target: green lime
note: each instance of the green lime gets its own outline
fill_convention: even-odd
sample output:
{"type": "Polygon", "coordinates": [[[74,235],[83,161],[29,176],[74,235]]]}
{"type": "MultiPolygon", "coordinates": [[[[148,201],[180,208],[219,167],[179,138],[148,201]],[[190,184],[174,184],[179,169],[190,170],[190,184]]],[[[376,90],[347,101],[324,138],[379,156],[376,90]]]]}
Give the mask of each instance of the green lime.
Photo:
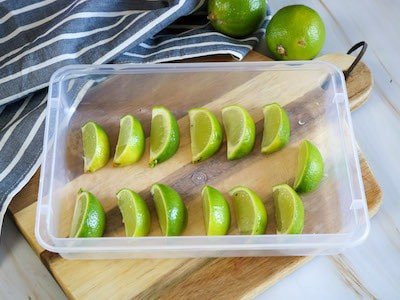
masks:
{"type": "Polygon", "coordinates": [[[152,114],[151,128],[150,141],[151,144],[150,149],[150,161],[149,163],[150,167],[155,167],[156,165],[165,161],[172,157],[177,151],[179,147],[180,139],[179,127],[177,122],[175,118],[171,112],[164,107],[160,106],[155,106],[157,107],[153,107],[152,114]]]}
{"type": "Polygon", "coordinates": [[[118,205],[121,212],[123,218],[123,222],[125,226],[125,232],[127,237],[134,237],[147,236],[150,230],[151,224],[151,219],[149,210],[145,201],[135,192],[126,188],[121,190],[117,193],[118,205]]]}
{"type": "Polygon", "coordinates": [[[78,193],[72,220],[70,235],[70,237],[76,238],[79,237],[102,237],[105,227],[106,220],[106,216],[102,205],[96,197],[92,193],[85,191],[81,189],[78,193]]]}
{"type": "Polygon", "coordinates": [[[166,236],[178,236],[182,234],[187,225],[187,209],[179,194],[175,190],[168,186],[163,184],[154,184],[151,188],[151,192],[155,205],[159,223],[163,234],[166,236]]]}
{"type": "Polygon", "coordinates": [[[202,194],[203,212],[206,231],[208,235],[224,235],[228,232],[230,225],[230,211],[229,206],[227,202],[221,193],[216,189],[210,186],[205,185],[202,190],[202,194]]]}
{"type": "Polygon", "coordinates": [[[277,103],[274,103],[267,105],[263,108],[264,118],[264,130],[262,142],[262,147],[261,152],[267,154],[275,152],[281,149],[289,142],[290,134],[290,122],[287,114],[285,110],[277,103]]]}
{"type": "Polygon", "coordinates": [[[228,160],[232,160],[241,158],[248,154],[252,151],[254,145],[255,139],[255,125],[254,121],[246,109],[237,105],[233,105],[223,108],[222,113],[223,122],[227,138],[227,156],[228,160]]]}
{"type": "Polygon", "coordinates": [[[84,164],[84,172],[93,172],[101,168],[106,165],[109,159],[110,155],[110,145],[108,137],[104,129],[98,124],[94,122],[90,121],[84,125],[81,129],[82,133],[83,149],[84,155],[83,154],[84,164]]]}
{"type": "Polygon", "coordinates": [[[230,192],[230,194],[233,198],[233,205],[239,230],[241,234],[245,234],[254,235],[264,234],[266,229],[267,223],[267,213],[264,205],[262,201],[258,195],[252,190],[248,188],[241,186],[233,188],[230,192]]]}
{"type": "Polygon", "coordinates": [[[294,189],[298,192],[303,193],[312,191],[316,189],[319,185],[322,180],[324,173],[324,164],[322,156],[320,152],[317,147],[307,140],[301,142],[299,149],[297,168],[294,186],[294,189]]]}
{"type": "Polygon", "coordinates": [[[296,192],[292,188],[286,184],[282,184],[273,187],[273,194],[275,210],[276,226],[278,234],[301,234],[304,226],[304,209],[303,204],[300,198],[296,192]]]}
{"type": "Polygon", "coordinates": [[[313,58],[319,53],[323,46],[325,39],[325,26],[320,16],[315,10],[303,5],[291,5],[280,9],[273,17],[269,23],[266,30],[266,41],[267,47],[276,60],[308,60],[313,58]]]}
{"type": "Polygon", "coordinates": [[[114,159],[114,166],[125,166],[137,162],[142,156],[144,152],[145,146],[145,137],[143,129],[141,124],[139,120],[129,114],[120,119],[120,129],[114,159]]]}
{"type": "Polygon", "coordinates": [[[208,110],[204,108],[197,108],[189,110],[190,128],[191,141],[192,157],[192,162],[194,163],[202,161],[210,157],[218,151],[221,145],[223,137],[222,128],[218,120],[214,114],[208,110]]]}
{"type": "Polygon", "coordinates": [[[232,37],[242,37],[250,34],[259,28],[266,15],[267,5],[265,0],[209,0],[208,5],[208,18],[215,29],[222,33],[232,37]]]}

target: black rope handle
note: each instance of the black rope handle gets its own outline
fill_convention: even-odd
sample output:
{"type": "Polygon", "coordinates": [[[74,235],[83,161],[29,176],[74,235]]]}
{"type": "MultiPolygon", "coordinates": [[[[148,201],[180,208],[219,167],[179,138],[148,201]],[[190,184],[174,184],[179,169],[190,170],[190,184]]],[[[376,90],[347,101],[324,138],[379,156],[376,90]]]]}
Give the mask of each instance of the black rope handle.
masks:
{"type": "Polygon", "coordinates": [[[347,52],[347,54],[351,54],[352,53],[359,48],[362,47],[360,51],[353,62],[347,70],[343,71],[345,79],[347,79],[350,74],[361,59],[365,53],[367,49],[368,45],[365,41],[360,41],[362,42],[359,42],[350,48],[347,52]]]}

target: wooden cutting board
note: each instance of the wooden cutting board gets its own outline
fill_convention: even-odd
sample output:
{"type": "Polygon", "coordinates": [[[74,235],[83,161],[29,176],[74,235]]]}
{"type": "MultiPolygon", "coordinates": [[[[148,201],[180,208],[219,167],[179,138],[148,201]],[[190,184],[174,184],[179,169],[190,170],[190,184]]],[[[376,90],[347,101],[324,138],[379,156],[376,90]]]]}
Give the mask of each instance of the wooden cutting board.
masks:
{"type": "MultiPolygon", "coordinates": [[[[39,171],[30,182],[13,200],[9,209],[22,233],[56,279],[68,297],[80,299],[109,298],[133,298],[144,299],[165,298],[176,299],[185,298],[195,299],[222,298],[226,299],[243,298],[251,298],[258,294],[311,259],[313,257],[262,257],[228,258],[174,259],[107,260],[97,261],[87,261],[67,260],[63,259],[57,254],[46,251],[37,244],[34,235],[34,227],[39,171]]],[[[356,67],[348,81],[348,92],[352,109],[359,106],[366,100],[372,85],[372,78],[367,67],[362,64],[356,67]]],[[[370,215],[375,214],[379,208],[382,197],[382,192],[361,152],[360,154],[361,168],[370,215]]],[[[268,60],[264,56],[251,52],[245,60],[268,60]]],[[[206,60],[217,60],[226,61],[231,59],[224,57],[214,57],[206,60]]]]}

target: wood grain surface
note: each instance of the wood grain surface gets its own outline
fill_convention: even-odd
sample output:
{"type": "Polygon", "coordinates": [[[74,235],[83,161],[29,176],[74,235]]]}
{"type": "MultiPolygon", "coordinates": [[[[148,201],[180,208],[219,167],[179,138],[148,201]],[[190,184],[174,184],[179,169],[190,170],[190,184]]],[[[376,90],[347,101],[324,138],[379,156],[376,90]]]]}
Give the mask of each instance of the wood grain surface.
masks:
{"type": "MultiPolygon", "coordinates": [[[[238,298],[252,298],[260,292],[308,261],[312,257],[251,257],[245,258],[161,259],[126,260],[80,261],[63,260],[59,255],[45,251],[36,243],[34,235],[34,224],[38,183],[38,172],[31,181],[16,197],[10,205],[10,211],[21,231],[64,290],[68,297],[84,299],[100,297],[133,298],[144,299],[161,297],[170,299],[183,298],[208,298],[212,297],[229,299],[238,298]]],[[[360,152],[361,168],[370,215],[377,212],[382,199],[381,191],[364,158],[360,152]]],[[[364,94],[356,89],[350,98],[350,103],[360,103],[366,99],[359,96],[364,94]]],[[[263,56],[253,53],[247,59],[252,60],[264,60],[263,56]]],[[[352,76],[356,78],[358,73],[354,72],[352,76]]],[[[355,85],[358,80],[353,80],[355,85]]]]}

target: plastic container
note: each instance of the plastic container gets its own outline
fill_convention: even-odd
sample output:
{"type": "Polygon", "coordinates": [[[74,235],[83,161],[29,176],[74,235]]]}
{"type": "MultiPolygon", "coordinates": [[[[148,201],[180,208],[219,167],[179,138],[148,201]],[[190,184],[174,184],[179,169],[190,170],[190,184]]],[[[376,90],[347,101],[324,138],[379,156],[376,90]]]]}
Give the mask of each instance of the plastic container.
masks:
{"type": "MultiPolygon", "coordinates": [[[[51,78],[49,94],[35,232],[39,244],[48,250],[70,259],[97,259],[151,257],[206,257],[333,254],[358,244],[368,235],[370,225],[344,80],[342,72],[332,65],[321,62],[252,62],[248,63],[188,63],[152,65],[130,65],[68,66],[57,71],[51,78]],[[122,186],[127,172],[134,172],[134,167],[122,168],[83,175],[80,127],[88,120],[95,120],[104,126],[114,147],[120,118],[128,112],[140,118],[148,136],[152,105],[165,105],[171,109],[183,125],[189,108],[210,104],[218,115],[222,106],[240,100],[256,120],[258,131],[256,147],[250,156],[234,162],[226,161],[225,154],[196,165],[190,165],[190,151],[182,151],[183,144],[172,160],[146,172],[145,180],[164,178],[177,188],[189,206],[193,204],[187,199],[199,199],[201,187],[206,183],[217,187],[226,195],[231,185],[245,182],[256,190],[265,201],[269,220],[266,234],[258,236],[236,235],[234,220],[229,235],[218,237],[205,237],[203,225],[192,226],[191,220],[202,218],[201,206],[189,208],[189,226],[182,237],[151,236],[140,238],[126,238],[114,195],[120,188],[128,187],[142,192],[152,211],[152,218],[156,220],[148,185],[143,189],[141,177],[130,181],[129,186],[122,186]],[[318,191],[302,195],[305,208],[305,228],[301,235],[275,235],[274,215],[271,194],[271,186],[283,182],[293,182],[293,171],[296,160],[292,152],[302,139],[309,139],[318,146],[324,158],[326,175],[318,191]],[[108,219],[106,236],[101,238],[67,238],[76,194],[81,183],[85,188],[95,193],[105,207],[108,219]],[[262,132],[262,105],[278,101],[288,110],[292,126],[292,140],[284,150],[268,156],[259,154],[259,143],[262,132]],[[191,191],[181,183],[180,172],[190,179],[191,191]],[[257,163],[253,173],[244,171],[251,162],[257,163]],[[232,174],[224,169],[233,166],[228,164],[240,164],[232,174]],[[175,167],[175,175],[163,174],[164,170],[175,167]],[[102,192],[106,184],[113,192],[102,192]],[[222,173],[216,180],[213,171],[222,173]],[[269,179],[264,181],[262,173],[269,179]]],[[[153,220],[153,227],[159,224],[153,220]]]]}

